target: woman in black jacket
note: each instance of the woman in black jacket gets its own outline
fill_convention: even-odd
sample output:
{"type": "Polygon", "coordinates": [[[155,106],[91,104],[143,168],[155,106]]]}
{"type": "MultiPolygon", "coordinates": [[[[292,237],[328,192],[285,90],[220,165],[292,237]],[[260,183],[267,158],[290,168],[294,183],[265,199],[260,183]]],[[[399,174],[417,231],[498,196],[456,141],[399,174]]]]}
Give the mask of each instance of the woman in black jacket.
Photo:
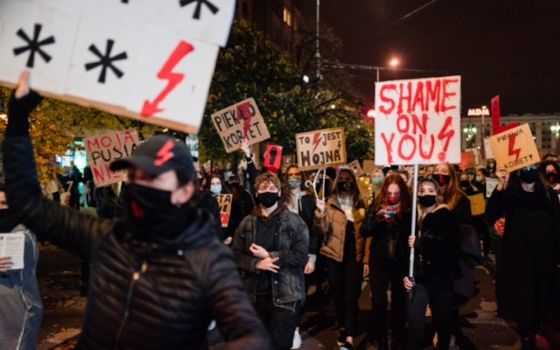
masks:
{"type": "Polygon", "coordinates": [[[449,349],[453,314],[452,308],[454,296],[453,281],[460,275],[460,270],[458,258],[459,250],[459,229],[457,220],[454,214],[438,195],[438,184],[430,179],[422,179],[418,185],[418,239],[413,236],[409,238],[409,247],[415,246],[414,279],[404,277],[404,287],[411,292],[408,312],[409,328],[408,349],[422,349],[425,329],[425,318],[426,309],[429,303],[432,312],[433,322],[438,335],[439,345],[440,350],[449,349]]]}
{"type": "Polygon", "coordinates": [[[391,349],[401,349],[401,342],[404,337],[406,293],[401,280],[406,273],[406,256],[407,238],[410,234],[411,226],[411,197],[406,184],[400,174],[391,174],[385,180],[375,201],[370,207],[362,228],[362,235],[366,237],[373,237],[370,249],[370,283],[372,292],[373,320],[368,336],[371,342],[378,342],[378,350],[387,349],[387,327],[386,323],[387,293],[390,283],[391,287],[391,316],[392,322],[391,349]]]}
{"type": "Polygon", "coordinates": [[[522,341],[523,349],[535,349],[535,335],[542,327],[548,316],[558,315],[559,311],[555,306],[554,298],[559,296],[558,284],[554,285],[554,278],[559,276],[559,257],[558,244],[560,237],[560,205],[555,192],[551,190],[539,173],[536,166],[532,165],[511,173],[507,182],[504,173],[499,173],[499,182],[488,203],[487,212],[492,222],[505,215],[505,229],[502,248],[503,254],[496,268],[497,300],[503,316],[514,321],[522,341]]]}

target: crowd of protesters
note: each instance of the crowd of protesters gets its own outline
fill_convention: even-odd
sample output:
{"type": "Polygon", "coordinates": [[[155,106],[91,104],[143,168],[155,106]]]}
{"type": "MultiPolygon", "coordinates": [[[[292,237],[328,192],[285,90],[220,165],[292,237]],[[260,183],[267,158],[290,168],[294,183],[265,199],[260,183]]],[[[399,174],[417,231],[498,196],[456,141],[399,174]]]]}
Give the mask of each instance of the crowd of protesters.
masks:
{"type": "Polygon", "coordinates": [[[459,349],[459,311],[474,294],[474,268],[484,264],[496,264],[496,290],[499,316],[514,321],[523,349],[535,349],[535,336],[555,331],[560,313],[560,168],[555,158],[508,173],[492,166],[464,169],[445,163],[420,168],[417,175],[412,170],[386,166],[361,175],[343,166],[306,174],[293,164],[280,169],[259,169],[246,141],[243,145],[244,168],[205,170],[182,143],[168,136],[156,136],[141,144],[129,158],[112,163],[112,170],[128,169],[128,179],[120,192],[111,186],[96,192],[97,217],[86,216],[43,197],[38,183],[32,151],[28,117],[41,98],[28,87],[25,73],[9,104],[9,121],[2,148],[7,202],[0,191],[0,227],[3,232],[26,232],[26,258],[24,271],[12,270],[10,258],[0,257],[0,341],[11,349],[34,349],[42,314],[34,269],[38,259],[35,235],[89,260],[88,303],[79,347],[85,349],[199,349],[207,347],[207,329],[215,323],[229,349],[293,349],[301,347],[299,327],[311,285],[318,294],[325,291],[334,307],[339,336],[333,349],[353,350],[360,323],[367,324],[367,339],[379,349],[423,349],[427,338],[439,349],[459,349]],[[361,320],[359,300],[364,280],[370,282],[372,319],[361,320]],[[224,194],[232,195],[230,220],[222,225],[217,197],[224,194]],[[475,196],[482,196],[487,210],[473,209],[475,196]],[[487,195],[487,179],[497,179],[497,187],[487,195]],[[411,247],[415,247],[413,275],[409,273],[411,247]],[[434,333],[427,336],[427,315],[431,315],[434,333]],[[414,178],[418,176],[417,193],[412,192],[414,178]],[[164,158],[161,150],[172,150],[164,158]]]}

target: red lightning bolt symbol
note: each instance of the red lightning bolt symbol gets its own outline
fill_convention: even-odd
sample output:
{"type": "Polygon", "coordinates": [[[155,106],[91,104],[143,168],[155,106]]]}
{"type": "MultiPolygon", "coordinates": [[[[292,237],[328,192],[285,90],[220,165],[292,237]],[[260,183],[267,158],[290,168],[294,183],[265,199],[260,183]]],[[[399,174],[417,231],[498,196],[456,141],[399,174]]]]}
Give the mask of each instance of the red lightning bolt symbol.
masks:
{"type": "Polygon", "coordinates": [[[516,141],[517,134],[513,133],[509,135],[509,141],[508,152],[510,156],[514,155],[516,156],[515,160],[518,160],[521,150],[520,148],[514,148],[515,144],[515,139],[516,141]]]}
{"type": "Polygon", "coordinates": [[[321,140],[321,133],[317,133],[314,135],[313,142],[314,147],[312,152],[314,152],[319,145],[319,144],[321,140]]]}
{"type": "Polygon", "coordinates": [[[174,154],[171,150],[175,147],[173,141],[170,140],[165,143],[157,153],[157,158],[154,162],[154,165],[158,166],[158,167],[163,165],[168,161],[174,156],[174,154]]]}
{"type": "Polygon", "coordinates": [[[184,74],[178,73],[174,73],[173,70],[179,62],[185,58],[190,53],[194,51],[194,47],[190,44],[184,41],[181,41],[166,62],[157,75],[158,78],[162,80],[168,80],[168,83],[164,90],[152,101],[146,100],[143,105],[141,113],[142,117],[151,117],[155,114],[165,110],[158,105],[163,102],[170,93],[184,80],[184,74]]]}

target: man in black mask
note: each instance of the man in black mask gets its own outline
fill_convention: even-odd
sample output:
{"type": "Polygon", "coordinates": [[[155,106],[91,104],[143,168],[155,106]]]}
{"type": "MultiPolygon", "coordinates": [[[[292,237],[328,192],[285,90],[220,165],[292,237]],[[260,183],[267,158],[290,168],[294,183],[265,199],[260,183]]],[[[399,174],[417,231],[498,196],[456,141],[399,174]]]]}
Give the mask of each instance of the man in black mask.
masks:
{"type": "Polygon", "coordinates": [[[28,116],[42,99],[34,92],[29,90],[29,73],[23,72],[19,85],[9,104],[9,120],[3,145],[7,197],[10,205],[20,217],[22,222],[40,237],[91,261],[91,277],[84,323],[79,345],[80,349],[203,349],[206,345],[206,330],[212,318],[217,321],[230,349],[270,349],[266,332],[250,305],[228,248],[222,245],[213,231],[216,227],[205,213],[189,205],[195,189],[195,173],[190,153],[185,145],[170,137],[157,136],[140,145],[128,160],[121,160],[112,164],[112,170],[128,169],[128,178],[124,199],[125,212],[123,220],[105,220],[81,214],[74,210],[60,206],[42,197],[38,181],[29,131],[28,116]]]}

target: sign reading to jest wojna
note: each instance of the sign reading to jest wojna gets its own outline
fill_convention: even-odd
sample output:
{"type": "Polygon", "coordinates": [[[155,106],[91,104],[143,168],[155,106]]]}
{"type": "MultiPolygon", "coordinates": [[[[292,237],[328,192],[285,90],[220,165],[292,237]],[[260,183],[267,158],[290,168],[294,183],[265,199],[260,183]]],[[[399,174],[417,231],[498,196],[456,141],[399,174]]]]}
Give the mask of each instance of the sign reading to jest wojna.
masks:
{"type": "Polygon", "coordinates": [[[296,134],[296,143],[298,163],[299,170],[308,170],[317,169],[328,166],[346,164],[345,134],[343,128],[331,128],[296,134]]]}

